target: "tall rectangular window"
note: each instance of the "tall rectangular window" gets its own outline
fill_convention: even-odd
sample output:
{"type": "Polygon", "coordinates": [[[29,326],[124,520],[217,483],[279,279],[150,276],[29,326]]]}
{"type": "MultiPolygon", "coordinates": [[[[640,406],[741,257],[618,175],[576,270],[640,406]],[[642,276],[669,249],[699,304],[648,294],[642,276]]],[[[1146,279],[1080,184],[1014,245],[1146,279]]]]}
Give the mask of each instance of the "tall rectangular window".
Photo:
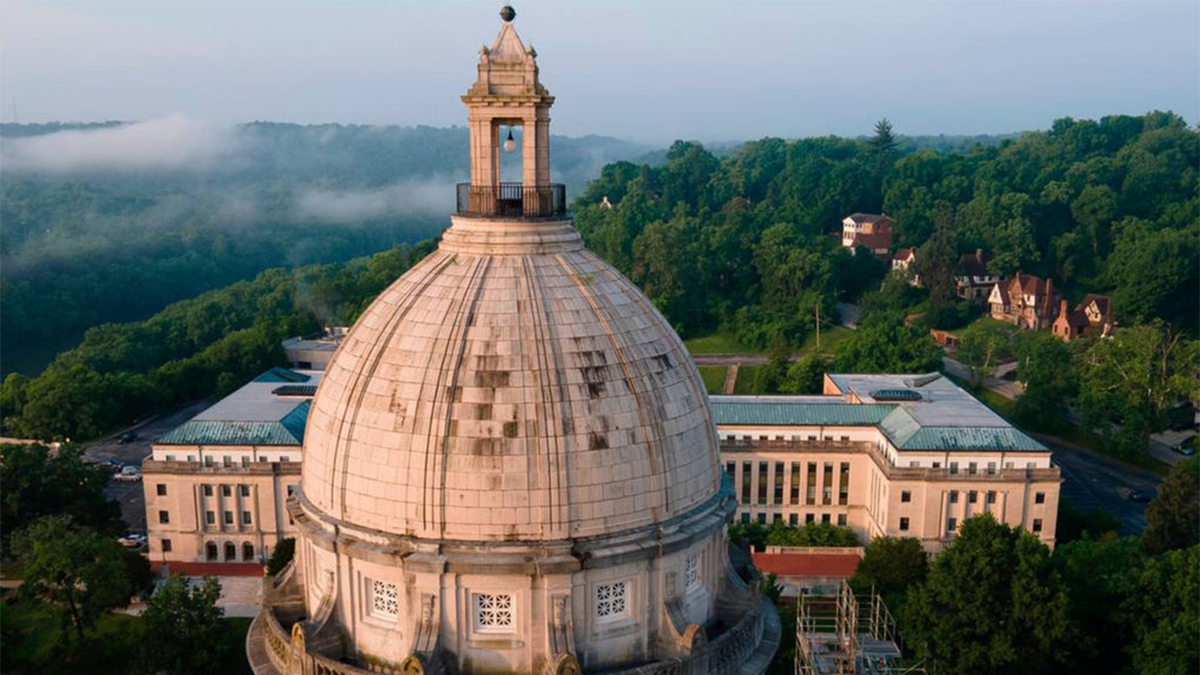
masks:
{"type": "Polygon", "coordinates": [[[830,462],[825,462],[823,468],[822,505],[828,505],[832,504],[833,485],[833,464],[830,462]]]}
{"type": "Polygon", "coordinates": [[[773,472],[775,481],[773,490],[774,502],[775,505],[783,505],[784,483],[784,462],[775,462],[773,472]]]}
{"type": "Polygon", "coordinates": [[[767,504],[767,490],[768,462],[758,462],[757,493],[757,504],[767,504]]]}
{"type": "Polygon", "coordinates": [[[243,497],[250,497],[250,486],[246,484],[241,484],[239,487],[240,495],[243,497]]]}
{"type": "Polygon", "coordinates": [[[901,517],[899,521],[899,527],[900,531],[908,531],[910,522],[908,517],[901,517]]]}
{"type": "Polygon", "coordinates": [[[1035,504],[1043,504],[1045,501],[1045,492],[1035,492],[1035,504]]]}
{"type": "Polygon", "coordinates": [[[947,531],[952,532],[956,530],[957,526],[957,519],[954,517],[949,517],[947,520],[947,531]]]}
{"type": "Polygon", "coordinates": [[[791,462],[791,469],[790,503],[798,506],[800,498],[801,467],[799,462],[791,462]]]}
{"type": "Polygon", "coordinates": [[[252,525],[252,516],[251,511],[242,511],[242,525],[252,525]]]}
{"type": "Polygon", "coordinates": [[[741,491],[740,502],[743,504],[751,504],[751,488],[752,474],[751,470],[752,464],[749,462],[742,462],[741,491]]]}
{"type": "Polygon", "coordinates": [[[205,511],[205,520],[206,524],[211,525],[215,524],[215,512],[211,510],[205,511]]]}
{"type": "Polygon", "coordinates": [[[159,524],[169,524],[169,512],[162,509],[159,513],[159,524]]]}
{"type": "Polygon", "coordinates": [[[727,462],[725,468],[726,472],[732,482],[736,479],[736,462],[727,462]]]}
{"type": "Polygon", "coordinates": [[[172,545],[170,539],[161,539],[160,544],[162,553],[168,553],[172,551],[172,545]]]}
{"type": "Polygon", "coordinates": [[[850,481],[850,464],[847,462],[841,462],[840,468],[839,505],[846,505],[848,502],[848,497],[850,481]]]}
{"type": "Polygon", "coordinates": [[[807,476],[806,503],[809,505],[816,505],[817,474],[817,464],[814,462],[809,462],[807,466],[807,476]]]}
{"type": "Polygon", "coordinates": [[[847,524],[847,514],[838,514],[837,521],[837,525],[844,528],[847,524]]]}
{"type": "Polygon", "coordinates": [[[955,505],[958,501],[958,491],[953,490],[948,493],[948,502],[955,505]]]}

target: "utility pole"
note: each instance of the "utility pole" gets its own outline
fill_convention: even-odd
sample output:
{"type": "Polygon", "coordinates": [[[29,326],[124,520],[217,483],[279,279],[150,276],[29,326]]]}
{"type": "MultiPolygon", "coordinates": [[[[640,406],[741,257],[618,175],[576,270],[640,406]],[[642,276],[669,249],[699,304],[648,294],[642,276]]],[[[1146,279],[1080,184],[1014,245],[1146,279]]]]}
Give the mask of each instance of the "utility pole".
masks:
{"type": "Polygon", "coordinates": [[[821,326],[820,317],[820,301],[818,300],[815,311],[816,317],[815,321],[816,325],[816,346],[819,351],[820,348],[820,330],[821,326]]]}

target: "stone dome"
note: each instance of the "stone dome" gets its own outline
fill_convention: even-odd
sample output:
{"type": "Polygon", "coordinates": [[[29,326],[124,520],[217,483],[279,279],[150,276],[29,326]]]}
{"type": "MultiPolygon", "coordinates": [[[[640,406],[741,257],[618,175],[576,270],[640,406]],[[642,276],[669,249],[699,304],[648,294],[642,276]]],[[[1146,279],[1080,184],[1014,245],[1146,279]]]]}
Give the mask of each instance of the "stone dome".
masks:
{"type": "Polygon", "coordinates": [[[454,217],[439,248],[385,290],[350,330],[328,368],[312,404],[304,446],[303,495],[316,509],[348,526],[415,538],[476,541],[547,541],[603,536],[657,525],[711,500],[720,488],[718,446],[705,387],[677,334],[630,281],[585,248],[569,220],[499,220],[454,217]]]}

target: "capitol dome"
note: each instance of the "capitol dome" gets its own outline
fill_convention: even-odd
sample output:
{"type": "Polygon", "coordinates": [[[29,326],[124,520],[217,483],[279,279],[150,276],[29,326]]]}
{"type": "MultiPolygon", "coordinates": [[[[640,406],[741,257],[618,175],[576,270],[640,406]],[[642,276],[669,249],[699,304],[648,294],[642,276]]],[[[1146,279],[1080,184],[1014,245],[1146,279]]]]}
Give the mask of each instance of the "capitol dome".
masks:
{"type": "Polygon", "coordinates": [[[521,43],[512,24],[516,12],[506,6],[499,36],[480,52],[477,80],[464,97],[470,134],[471,181],[458,186],[457,210],[437,249],[385,290],[357,321],[331,360],[310,407],[303,448],[302,483],[286,506],[298,532],[293,564],[266,585],[263,611],[253,625],[246,645],[258,675],[497,674],[761,675],[778,642],[779,622],[755,585],[732,570],[724,530],[737,505],[719,464],[718,442],[705,388],[681,341],[661,315],[630,281],[586,249],[567,214],[565,188],[549,181],[549,110],[554,100],[539,81],[535,52],[521,43]],[[521,183],[500,181],[501,128],[521,127],[521,183]]]}
{"type": "Polygon", "coordinates": [[[459,540],[538,541],[602,535],[662,523],[713,497],[719,489],[718,447],[704,386],[676,333],[633,284],[585,248],[568,222],[509,224],[456,216],[439,249],[397,280],[363,314],[330,364],[312,405],[305,441],[303,493],[316,509],[342,522],[394,534],[459,540]]]}

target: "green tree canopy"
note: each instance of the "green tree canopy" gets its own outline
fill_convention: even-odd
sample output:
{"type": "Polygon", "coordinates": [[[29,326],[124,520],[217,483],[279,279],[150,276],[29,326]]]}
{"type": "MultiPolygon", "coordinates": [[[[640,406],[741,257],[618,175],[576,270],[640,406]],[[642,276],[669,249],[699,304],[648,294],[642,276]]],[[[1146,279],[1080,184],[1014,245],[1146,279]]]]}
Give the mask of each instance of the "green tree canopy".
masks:
{"type": "Polygon", "coordinates": [[[1194,457],[1174,466],[1158,489],[1158,494],[1151,502],[1146,512],[1147,526],[1142,541],[1147,552],[1153,554],[1194,546],[1200,542],[1200,457],[1194,457]]]}
{"type": "Polygon", "coordinates": [[[21,592],[29,596],[43,595],[66,607],[65,616],[79,641],[84,640],[84,631],[91,626],[103,610],[128,603],[132,591],[121,546],[113,539],[101,536],[89,528],[78,526],[69,516],[45,516],[13,535],[13,549],[21,562],[24,577],[21,592]]]}
{"type": "Polygon", "coordinates": [[[185,576],[173,575],[148,602],[143,617],[146,633],[142,659],[149,672],[167,672],[177,675],[201,675],[218,672],[227,653],[240,645],[230,644],[228,633],[221,626],[224,610],[215,605],[221,594],[221,585],[214,577],[205,577],[193,586],[185,576]]]}
{"type": "Polygon", "coordinates": [[[935,558],[927,580],[909,592],[902,621],[902,636],[919,658],[936,660],[939,670],[960,675],[984,675],[1056,673],[1068,662],[1078,633],[1068,614],[1067,591],[1058,572],[1051,566],[1049,549],[1033,536],[995,521],[990,512],[964,520],[958,536],[935,558]]]}
{"type": "Polygon", "coordinates": [[[873,588],[884,597],[900,593],[925,581],[929,571],[929,557],[918,539],[909,537],[900,538],[880,536],[870,541],[850,583],[857,589],[873,588]]]}
{"type": "Polygon", "coordinates": [[[3,524],[3,550],[7,553],[10,534],[24,528],[43,516],[52,515],[68,515],[79,525],[90,527],[107,536],[119,536],[123,528],[118,505],[106,497],[105,488],[112,474],[107,469],[83,461],[82,447],[69,444],[52,453],[46,446],[6,444],[0,447],[0,520],[3,524]]]}
{"type": "Polygon", "coordinates": [[[942,350],[926,330],[906,325],[901,317],[893,314],[868,323],[860,323],[859,328],[838,344],[836,354],[836,366],[839,372],[854,373],[916,373],[936,371],[942,369],[942,350]]]}
{"type": "Polygon", "coordinates": [[[1171,551],[1160,557],[1148,560],[1138,581],[1136,590],[1129,596],[1126,609],[1134,618],[1133,643],[1130,649],[1136,671],[1143,675],[1173,675],[1183,673],[1195,673],[1200,662],[1200,647],[1196,637],[1200,632],[1200,567],[1200,545],[1185,549],[1171,551]]]}

